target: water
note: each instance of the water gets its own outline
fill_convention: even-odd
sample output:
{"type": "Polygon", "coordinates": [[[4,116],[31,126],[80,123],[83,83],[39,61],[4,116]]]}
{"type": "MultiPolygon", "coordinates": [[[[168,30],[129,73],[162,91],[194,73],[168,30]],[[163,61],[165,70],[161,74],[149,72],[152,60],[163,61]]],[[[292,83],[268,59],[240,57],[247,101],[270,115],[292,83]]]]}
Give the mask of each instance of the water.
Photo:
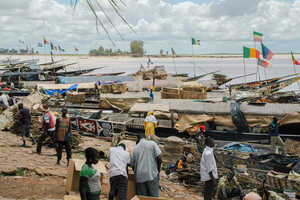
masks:
{"type": "MultiPolygon", "coordinates": [[[[215,58],[199,58],[186,57],[182,58],[151,58],[151,61],[155,64],[152,66],[159,65],[164,65],[168,73],[187,73],[191,76],[194,76],[194,69],[197,76],[205,73],[219,70],[219,73],[225,74],[229,77],[236,77],[244,74],[244,69],[243,58],[239,57],[215,58]]],[[[91,74],[103,73],[126,72],[126,74],[135,73],[140,67],[142,64],[146,68],[148,59],[147,57],[140,58],[126,57],[100,57],[78,56],[61,56],[63,57],[56,56],[54,60],[66,59],[63,63],[77,62],[78,64],[67,68],[67,71],[71,70],[84,69],[96,67],[106,67],[95,71],[91,74]]],[[[265,69],[259,66],[260,76],[261,79],[277,77],[292,74],[294,74],[294,69],[292,64],[291,55],[275,55],[272,60],[272,67],[265,69]]],[[[255,59],[245,59],[246,74],[256,73],[257,67],[255,59]]],[[[34,58],[39,58],[41,62],[50,62],[50,56],[12,56],[13,59],[18,58],[22,60],[34,58]]],[[[230,84],[237,83],[241,83],[245,81],[243,77],[230,82],[230,84]]],[[[247,81],[252,81],[256,80],[256,75],[246,77],[247,81]]],[[[5,59],[9,56],[0,56],[0,60],[5,59]]],[[[298,88],[297,84],[293,84],[292,88],[296,89],[298,88]]],[[[296,66],[297,71],[300,71],[300,66],[296,66]]],[[[206,79],[210,78],[208,75],[206,79]]],[[[296,57],[300,57],[295,55],[296,57]]]]}

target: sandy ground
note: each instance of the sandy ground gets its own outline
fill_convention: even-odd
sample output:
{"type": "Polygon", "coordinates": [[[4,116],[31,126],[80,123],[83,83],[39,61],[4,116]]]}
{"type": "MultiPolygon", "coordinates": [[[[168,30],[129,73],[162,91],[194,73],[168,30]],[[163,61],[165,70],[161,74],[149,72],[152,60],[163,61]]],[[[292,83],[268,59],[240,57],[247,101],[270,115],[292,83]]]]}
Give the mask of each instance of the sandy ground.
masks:
{"type": "MultiPolygon", "coordinates": [[[[67,170],[65,157],[65,153],[63,154],[62,165],[55,165],[56,161],[55,152],[53,148],[43,147],[41,156],[35,153],[35,146],[30,146],[30,141],[28,148],[18,147],[21,143],[21,138],[9,132],[0,132],[0,199],[26,199],[30,200],[45,199],[63,199],[65,192],[65,187],[67,170]]],[[[195,192],[192,188],[187,188],[180,184],[171,182],[165,174],[161,171],[161,183],[168,191],[161,192],[160,195],[169,199],[176,199],[181,200],[186,199],[191,200],[202,199],[200,191],[195,192]]],[[[82,137],[83,142],[80,144],[80,149],[84,149],[90,146],[102,151],[107,152],[110,146],[110,142],[90,137],[82,137]]],[[[73,158],[77,158],[84,159],[84,155],[77,150],[73,154],[73,158]]],[[[104,193],[100,199],[107,199],[107,194],[104,193]]],[[[109,182],[107,177],[105,182],[109,182]]]]}

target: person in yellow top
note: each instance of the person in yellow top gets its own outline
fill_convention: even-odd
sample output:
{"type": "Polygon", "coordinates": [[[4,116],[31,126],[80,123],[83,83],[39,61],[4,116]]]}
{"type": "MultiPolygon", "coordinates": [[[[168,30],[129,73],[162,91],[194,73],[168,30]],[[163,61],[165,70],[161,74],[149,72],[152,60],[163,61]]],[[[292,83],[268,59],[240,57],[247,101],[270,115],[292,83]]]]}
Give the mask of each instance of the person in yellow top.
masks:
{"type": "Polygon", "coordinates": [[[153,111],[149,111],[147,114],[147,116],[144,121],[144,124],[145,134],[148,139],[148,136],[153,135],[155,135],[155,128],[157,128],[157,122],[158,122],[154,115],[153,116],[153,111]]]}

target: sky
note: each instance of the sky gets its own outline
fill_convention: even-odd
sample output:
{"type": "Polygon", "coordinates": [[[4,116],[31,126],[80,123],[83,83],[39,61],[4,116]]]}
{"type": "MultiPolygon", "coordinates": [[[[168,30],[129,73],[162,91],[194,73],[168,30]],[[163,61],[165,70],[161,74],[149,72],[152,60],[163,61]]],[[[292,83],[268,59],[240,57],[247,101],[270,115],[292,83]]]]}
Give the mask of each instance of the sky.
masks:
{"type": "Polygon", "coordinates": [[[37,43],[42,41],[43,37],[66,49],[68,53],[74,53],[74,47],[78,48],[80,53],[87,53],[91,49],[102,47],[115,49],[130,50],[130,40],[143,40],[146,52],[150,54],[159,54],[160,48],[168,52],[173,47],[178,54],[196,54],[235,53],[242,53],[242,46],[259,48],[259,44],[253,43],[253,31],[263,33],[264,44],[275,53],[300,52],[300,0],[122,0],[126,5],[120,5],[120,12],[128,22],[135,32],[131,31],[128,27],[113,10],[106,0],[92,0],[92,2],[98,1],[115,26],[118,32],[109,23],[101,9],[97,6],[96,11],[115,44],[115,47],[110,41],[102,27],[97,31],[95,18],[89,9],[86,0],[80,0],[75,10],[70,4],[70,0],[0,0],[0,48],[23,48],[27,45],[33,47],[41,52],[49,52],[49,47],[37,48],[37,43]],[[200,39],[200,46],[191,46],[191,38],[200,39]],[[24,40],[25,44],[19,43],[18,40],[24,40]]]}

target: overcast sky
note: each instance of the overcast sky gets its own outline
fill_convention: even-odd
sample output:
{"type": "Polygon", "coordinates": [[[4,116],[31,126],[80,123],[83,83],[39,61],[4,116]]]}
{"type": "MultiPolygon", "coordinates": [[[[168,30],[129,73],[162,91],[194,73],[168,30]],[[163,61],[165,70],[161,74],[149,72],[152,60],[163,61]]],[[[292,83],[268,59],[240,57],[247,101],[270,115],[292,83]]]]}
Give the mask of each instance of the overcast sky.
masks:
{"type": "MultiPolygon", "coordinates": [[[[95,19],[89,10],[85,0],[81,0],[74,11],[70,5],[70,0],[0,0],[0,48],[20,48],[25,46],[17,41],[22,40],[36,48],[38,42],[42,42],[43,36],[73,53],[75,45],[83,53],[87,53],[90,49],[102,46],[108,48],[129,50],[130,41],[135,39],[144,40],[146,53],[158,54],[160,49],[168,50],[172,47],[180,54],[184,53],[188,54],[192,53],[191,37],[201,40],[201,46],[194,46],[194,52],[198,54],[205,53],[241,53],[243,45],[254,47],[252,34],[253,30],[263,33],[265,45],[275,52],[288,52],[292,50],[300,53],[300,0],[179,0],[123,0],[127,6],[120,6],[121,12],[136,32],[135,34],[125,25],[104,0],[98,0],[107,12],[113,22],[121,33],[124,40],[121,40],[115,30],[111,27],[99,8],[98,13],[104,22],[117,46],[113,46],[102,29],[98,34],[95,24],[95,19]]],[[[45,48],[39,48],[42,53],[45,48]]]]}

